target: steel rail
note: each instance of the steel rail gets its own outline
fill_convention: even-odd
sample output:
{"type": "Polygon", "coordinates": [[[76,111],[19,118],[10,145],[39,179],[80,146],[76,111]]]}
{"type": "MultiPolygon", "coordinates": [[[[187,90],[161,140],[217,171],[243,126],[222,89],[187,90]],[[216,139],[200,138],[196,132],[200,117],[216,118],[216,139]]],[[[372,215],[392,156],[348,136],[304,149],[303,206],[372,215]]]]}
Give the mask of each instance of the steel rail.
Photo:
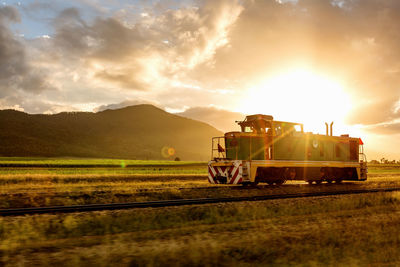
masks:
{"type": "Polygon", "coordinates": [[[96,211],[130,209],[134,208],[167,207],[173,206],[210,204],[217,203],[252,201],[274,200],[279,199],[288,199],[312,197],[329,196],[339,195],[372,193],[400,191],[400,188],[378,188],[376,189],[362,189],[352,190],[317,192],[286,194],[265,195],[259,196],[232,197],[218,198],[181,199],[175,200],[152,201],[142,202],[116,203],[66,206],[39,207],[6,209],[0,209],[0,216],[13,216],[35,214],[64,213],[96,211]]]}

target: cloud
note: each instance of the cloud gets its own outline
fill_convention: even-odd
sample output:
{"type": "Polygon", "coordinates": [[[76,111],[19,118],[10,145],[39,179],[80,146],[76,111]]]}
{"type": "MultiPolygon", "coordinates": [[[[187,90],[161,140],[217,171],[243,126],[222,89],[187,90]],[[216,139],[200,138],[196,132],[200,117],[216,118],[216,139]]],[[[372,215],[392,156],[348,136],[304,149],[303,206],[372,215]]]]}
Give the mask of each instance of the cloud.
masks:
{"type": "Polygon", "coordinates": [[[38,69],[32,66],[31,65],[27,57],[23,41],[18,39],[9,29],[11,23],[20,22],[20,16],[17,10],[14,7],[6,6],[4,7],[0,7],[0,98],[1,98],[14,93],[19,90],[26,91],[24,92],[38,93],[51,87],[46,80],[45,75],[38,69]]]}
{"type": "MultiPolygon", "coordinates": [[[[147,16],[133,16],[137,20],[130,20],[126,17],[114,16],[110,13],[88,19],[79,8],[73,7],[62,10],[51,22],[55,32],[47,38],[37,38],[29,40],[10,38],[16,42],[12,46],[19,54],[11,57],[19,63],[16,67],[23,68],[18,72],[25,75],[6,75],[13,86],[23,90],[41,94],[41,102],[50,103],[57,103],[62,106],[76,107],[86,105],[106,105],[106,101],[115,103],[124,99],[148,99],[166,101],[163,105],[172,109],[182,109],[183,99],[189,99],[188,104],[194,101],[179,84],[192,84],[191,78],[187,78],[186,73],[200,63],[212,64],[212,59],[217,49],[227,44],[227,35],[229,28],[237,18],[243,8],[238,1],[199,1],[193,6],[173,2],[175,9],[168,8],[164,4],[156,3],[152,8],[146,7],[147,16]],[[51,86],[57,89],[52,92],[44,90],[51,86]],[[169,96],[181,100],[173,103],[169,96]],[[46,77],[45,73],[52,73],[46,77]]],[[[51,5],[40,3],[22,9],[32,19],[36,18],[29,12],[30,7],[40,14],[42,9],[53,12],[61,6],[58,2],[51,5]]],[[[196,95],[203,99],[203,103],[207,103],[207,96],[198,89],[196,95]]],[[[25,100],[26,111],[37,112],[38,108],[33,109],[25,100]]],[[[15,94],[8,91],[3,96],[15,94]]],[[[46,105],[39,105],[43,111],[46,105]]],[[[10,37],[11,33],[7,28],[7,32],[10,37]]],[[[40,101],[32,98],[31,101],[40,101]]],[[[53,17],[49,13],[48,18],[53,17]]]]}
{"type": "Polygon", "coordinates": [[[63,10],[53,22],[55,30],[54,46],[60,56],[65,62],[78,61],[86,68],[91,69],[94,73],[93,77],[117,86],[133,90],[153,90],[166,87],[172,82],[180,77],[184,77],[185,72],[203,62],[208,62],[213,56],[217,48],[226,44],[227,28],[235,21],[241,10],[241,6],[235,1],[204,1],[200,7],[184,7],[177,10],[169,9],[160,14],[151,14],[143,17],[133,24],[128,24],[116,17],[98,17],[91,23],[86,22],[82,17],[79,10],[75,8],[70,8],[63,10]]]}
{"type": "Polygon", "coordinates": [[[5,6],[0,8],[0,21],[3,23],[7,20],[11,22],[20,22],[20,16],[18,12],[14,7],[9,6],[5,6]]]}
{"type": "Polygon", "coordinates": [[[400,133],[400,119],[393,119],[395,120],[383,122],[366,126],[364,129],[365,130],[371,133],[383,135],[399,135],[400,133]]]}
{"type": "MultiPolygon", "coordinates": [[[[236,90],[241,90],[250,82],[297,65],[305,65],[344,82],[354,103],[352,115],[348,118],[349,123],[375,123],[383,121],[395,115],[389,112],[400,96],[400,52],[398,48],[400,44],[400,31],[397,30],[400,25],[400,2],[395,0],[384,1],[372,0],[341,1],[339,5],[329,0],[300,0],[296,3],[288,2],[280,4],[276,1],[246,1],[242,12],[227,36],[229,44],[218,49],[214,55],[212,67],[205,64],[198,65],[191,71],[191,77],[211,86],[226,85],[226,81],[236,81],[239,85],[236,90]]],[[[284,101],[284,99],[276,99],[275,101],[284,101]]]]}
{"type": "Polygon", "coordinates": [[[134,77],[131,73],[134,73],[134,70],[132,69],[127,68],[122,71],[115,71],[111,73],[109,71],[105,70],[100,71],[96,73],[94,77],[97,78],[113,83],[124,88],[129,88],[134,89],[140,91],[149,89],[150,85],[134,77]]]}
{"type": "Polygon", "coordinates": [[[62,112],[67,111],[80,111],[81,109],[68,105],[59,104],[56,102],[52,102],[44,100],[37,99],[33,99],[27,95],[21,94],[16,94],[1,98],[0,99],[0,110],[7,109],[12,109],[32,114],[53,114],[62,112]]]}

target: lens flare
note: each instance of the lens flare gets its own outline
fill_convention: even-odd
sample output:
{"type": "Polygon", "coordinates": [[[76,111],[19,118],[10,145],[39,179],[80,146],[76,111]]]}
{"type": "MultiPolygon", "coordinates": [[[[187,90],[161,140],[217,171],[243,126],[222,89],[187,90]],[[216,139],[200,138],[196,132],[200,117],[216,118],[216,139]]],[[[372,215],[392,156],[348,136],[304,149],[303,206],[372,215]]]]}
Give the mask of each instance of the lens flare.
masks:
{"type": "Polygon", "coordinates": [[[175,153],[175,149],[171,147],[168,149],[168,154],[169,156],[173,156],[175,153]]]}
{"type": "Polygon", "coordinates": [[[173,147],[165,146],[161,149],[161,153],[162,157],[167,158],[174,156],[176,152],[174,148],[173,147]]]}
{"type": "Polygon", "coordinates": [[[122,167],[120,168],[125,168],[126,166],[126,165],[125,161],[121,161],[120,166],[122,167]]]}

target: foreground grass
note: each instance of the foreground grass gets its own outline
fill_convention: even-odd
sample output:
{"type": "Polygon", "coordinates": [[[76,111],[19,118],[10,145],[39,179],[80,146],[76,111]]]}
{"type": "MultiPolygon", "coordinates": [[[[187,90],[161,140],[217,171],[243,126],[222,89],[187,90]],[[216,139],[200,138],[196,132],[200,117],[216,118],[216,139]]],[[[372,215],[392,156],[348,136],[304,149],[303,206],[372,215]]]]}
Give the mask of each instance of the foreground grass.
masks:
{"type": "MultiPolygon", "coordinates": [[[[0,218],[0,265],[17,266],[45,265],[52,266],[57,264],[74,266],[78,265],[175,266],[196,266],[213,265],[222,266],[243,265],[329,265],[399,265],[400,224],[400,193],[388,193],[337,197],[238,203],[180,207],[161,209],[142,209],[121,211],[0,218]]],[[[14,162],[12,167],[0,167],[0,208],[100,203],[190,198],[258,195],[400,186],[400,166],[369,166],[369,181],[316,186],[309,186],[303,183],[293,182],[280,186],[240,189],[223,186],[208,188],[205,163],[182,162],[178,165],[174,162],[147,162],[132,161],[119,166],[120,160],[88,160],[83,168],[81,159],[63,159],[59,162],[48,159],[8,159],[2,158],[3,162],[14,162]],[[29,161],[33,162],[30,167],[16,167],[29,161]]]]}
{"type": "Polygon", "coordinates": [[[193,206],[85,213],[64,215],[41,215],[4,218],[0,218],[0,247],[3,263],[8,266],[29,265],[53,266],[57,264],[73,266],[80,265],[91,265],[108,266],[116,264],[130,266],[199,266],[214,265],[218,266],[297,265],[326,265],[330,266],[369,265],[399,265],[400,255],[398,251],[400,247],[400,193],[386,193],[322,198],[235,203],[200,206],[193,206]]]}

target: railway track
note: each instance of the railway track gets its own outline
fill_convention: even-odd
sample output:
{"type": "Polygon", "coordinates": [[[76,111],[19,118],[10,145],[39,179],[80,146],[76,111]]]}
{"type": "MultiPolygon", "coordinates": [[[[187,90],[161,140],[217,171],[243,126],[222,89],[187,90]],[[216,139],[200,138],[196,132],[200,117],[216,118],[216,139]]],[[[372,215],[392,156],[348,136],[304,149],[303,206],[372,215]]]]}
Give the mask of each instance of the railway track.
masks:
{"type": "Polygon", "coordinates": [[[311,197],[328,196],[354,194],[376,193],[383,192],[389,192],[400,191],[400,187],[394,188],[362,189],[325,192],[293,193],[295,194],[281,194],[257,196],[234,197],[216,198],[185,199],[141,202],[120,203],[98,204],[66,206],[38,207],[27,208],[5,209],[0,209],[0,216],[12,216],[38,214],[63,213],[96,211],[109,210],[116,210],[138,208],[163,207],[190,205],[236,202],[251,201],[258,201],[280,199],[287,199],[311,197]]]}

